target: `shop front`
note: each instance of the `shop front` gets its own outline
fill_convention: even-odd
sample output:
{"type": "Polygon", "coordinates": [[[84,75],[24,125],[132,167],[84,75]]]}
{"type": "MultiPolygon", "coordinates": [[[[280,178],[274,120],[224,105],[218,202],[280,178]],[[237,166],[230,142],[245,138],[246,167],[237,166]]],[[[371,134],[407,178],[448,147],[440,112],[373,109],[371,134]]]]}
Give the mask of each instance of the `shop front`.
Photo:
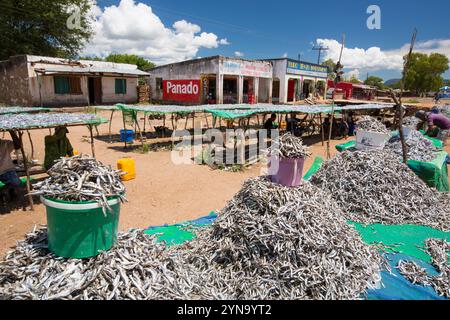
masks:
{"type": "Polygon", "coordinates": [[[153,100],[164,103],[187,104],[230,104],[247,103],[251,104],[260,103],[270,103],[272,96],[272,66],[270,62],[264,61],[255,61],[217,56],[193,60],[157,67],[150,70],[151,75],[149,79],[153,100]]]}
{"type": "Polygon", "coordinates": [[[273,87],[277,86],[277,97],[274,96],[275,102],[282,103],[294,102],[314,97],[318,97],[325,98],[327,85],[328,69],[326,66],[319,65],[311,63],[293,60],[286,58],[268,60],[272,62],[274,75],[273,76],[273,87]]]}

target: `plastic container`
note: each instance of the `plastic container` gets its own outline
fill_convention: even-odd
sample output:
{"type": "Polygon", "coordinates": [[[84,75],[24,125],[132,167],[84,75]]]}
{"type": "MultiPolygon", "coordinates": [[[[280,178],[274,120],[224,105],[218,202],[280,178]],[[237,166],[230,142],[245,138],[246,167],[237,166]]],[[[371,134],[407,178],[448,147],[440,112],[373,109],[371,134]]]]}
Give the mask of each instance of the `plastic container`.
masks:
{"type": "Polygon", "coordinates": [[[117,240],[118,226],[120,211],[120,199],[114,198],[108,201],[112,210],[107,210],[106,215],[104,215],[100,204],[96,202],[68,202],[50,199],[41,197],[41,201],[46,207],[48,231],[48,242],[49,250],[57,256],[67,258],[80,259],[93,257],[111,248],[117,240]]]}
{"type": "Polygon", "coordinates": [[[356,130],[356,149],[360,150],[377,149],[383,149],[390,138],[390,134],[384,134],[372,132],[358,130],[357,132],[356,130]]]}
{"type": "Polygon", "coordinates": [[[122,158],[124,159],[119,159],[117,162],[117,168],[125,173],[125,174],[121,176],[121,180],[123,181],[127,181],[132,180],[136,178],[135,161],[133,158],[122,158]]]}
{"type": "Polygon", "coordinates": [[[120,129],[120,141],[123,142],[129,143],[133,142],[134,138],[134,131],[132,130],[126,130],[122,129],[121,131],[120,129]]]}
{"type": "Polygon", "coordinates": [[[271,157],[269,160],[269,175],[272,182],[288,187],[296,187],[300,185],[302,180],[305,158],[283,158],[271,157]]]}

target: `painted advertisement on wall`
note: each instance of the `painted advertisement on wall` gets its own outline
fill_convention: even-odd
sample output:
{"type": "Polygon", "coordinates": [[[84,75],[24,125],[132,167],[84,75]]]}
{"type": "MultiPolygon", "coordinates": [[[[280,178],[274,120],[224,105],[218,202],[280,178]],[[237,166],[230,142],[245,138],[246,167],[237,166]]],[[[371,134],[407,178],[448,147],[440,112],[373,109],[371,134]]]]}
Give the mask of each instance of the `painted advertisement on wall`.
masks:
{"type": "Polygon", "coordinates": [[[163,100],[190,103],[200,103],[201,93],[201,80],[163,80],[163,100]]]}
{"type": "Polygon", "coordinates": [[[251,77],[268,78],[272,78],[272,66],[268,63],[261,62],[243,61],[223,61],[221,68],[222,73],[230,75],[244,76],[251,77]]]}
{"type": "Polygon", "coordinates": [[[287,71],[285,71],[289,74],[304,75],[315,77],[323,78],[327,78],[328,74],[328,69],[326,66],[322,66],[303,62],[287,60],[287,71]]]}

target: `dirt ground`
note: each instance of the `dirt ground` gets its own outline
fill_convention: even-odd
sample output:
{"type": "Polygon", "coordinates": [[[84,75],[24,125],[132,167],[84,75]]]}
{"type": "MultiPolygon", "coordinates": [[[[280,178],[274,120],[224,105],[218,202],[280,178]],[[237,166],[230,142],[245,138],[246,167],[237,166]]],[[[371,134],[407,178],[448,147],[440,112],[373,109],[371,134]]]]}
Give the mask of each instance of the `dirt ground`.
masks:
{"type": "MultiPolygon", "coordinates": [[[[112,132],[116,134],[113,139],[117,142],[109,143],[108,124],[99,127],[100,136],[95,139],[95,150],[97,159],[115,167],[118,159],[125,157],[131,157],[135,159],[137,176],[134,181],[125,182],[129,202],[122,206],[120,221],[120,230],[127,230],[131,228],[146,228],[151,226],[176,223],[194,219],[207,215],[212,211],[221,209],[225,204],[240,188],[245,179],[261,175],[262,164],[256,164],[241,172],[234,173],[211,169],[207,166],[201,166],[193,163],[189,165],[174,165],[171,160],[171,151],[151,151],[146,154],[124,150],[123,144],[118,142],[118,133],[122,126],[122,120],[117,112],[112,121],[112,132]]],[[[35,225],[46,224],[45,207],[41,204],[37,204],[34,211],[23,211],[20,207],[0,212],[0,257],[2,257],[17,240],[23,239],[25,234],[32,230],[35,225]]],[[[69,137],[75,149],[82,153],[90,154],[91,148],[87,138],[89,133],[86,127],[69,128],[69,137]]],[[[42,163],[44,156],[44,137],[49,134],[49,129],[32,131],[36,159],[42,163]]],[[[311,146],[313,156],[307,160],[304,172],[308,170],[316,156],[321,156],[326,160],[326,147],[317,139],[305,139],[306,143],[311,146]]],[[[336,140],[331,143],[331,151],[333,156],[336,152],[335,145],[346,142],[345,140],[336,140]]],[[[206,126],[205,118],[201,117],[196,117],[196,126],[206,126]]],[[[110,112],[104,111],[98,113],[109,120],[110,112]]],[[[28,141],[25,141],[27,153],[31,149],[28,141]]],[[[157,142],[161,139],[152,139],[147,142],[157,142]]],[[[4,138],[9,139],[8,133],[4,138]]],[[[446,150],[450,153],[450,146],[446,150]]],[[[188,125],[192,127],[191,120],[188,125]]]]}

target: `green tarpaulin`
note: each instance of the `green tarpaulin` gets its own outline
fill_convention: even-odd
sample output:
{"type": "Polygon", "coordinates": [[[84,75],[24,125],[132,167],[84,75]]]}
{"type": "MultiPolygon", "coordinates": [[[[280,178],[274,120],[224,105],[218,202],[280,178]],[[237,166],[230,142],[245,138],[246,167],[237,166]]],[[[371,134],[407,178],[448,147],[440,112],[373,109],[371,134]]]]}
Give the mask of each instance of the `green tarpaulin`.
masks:
{"type": "Polygon", "coordinates": [[[450,232],[445,232],[424,226],[412,225],[388,225],[376,224],[365,226],[361,224],[353,222],[349,222],[359,232],[365,242],[369,244],[382,242],[385,245],[394,246],[395,250],[399,252],[422,260],[427,262],[431,261],[430,257],[422,250],[424,246],[424,240],[431,238],[435,238],[444,239],[450,242],[450,232]]]}
{"type": "MultiPolygon", "coordinates": [[[[449,189],[448,173],[448,169],[446,161],[447,154],[444,150],[436,154],[436,158],[432,161],[428,162],[424,162],[412,160],[408,160],[408,164],[409,168],[413,171],[428,185],[435,188],[439,191],[444,192],[448,192],[450,188],[449,189]]],[[[355,150],[356,141],[349,141],[349,142],[335,146],[340,153],[346,150],[355,150]]],[[[427,137],[437,148],[442,148],[442,141],[428,137],[427,137]]]]}

